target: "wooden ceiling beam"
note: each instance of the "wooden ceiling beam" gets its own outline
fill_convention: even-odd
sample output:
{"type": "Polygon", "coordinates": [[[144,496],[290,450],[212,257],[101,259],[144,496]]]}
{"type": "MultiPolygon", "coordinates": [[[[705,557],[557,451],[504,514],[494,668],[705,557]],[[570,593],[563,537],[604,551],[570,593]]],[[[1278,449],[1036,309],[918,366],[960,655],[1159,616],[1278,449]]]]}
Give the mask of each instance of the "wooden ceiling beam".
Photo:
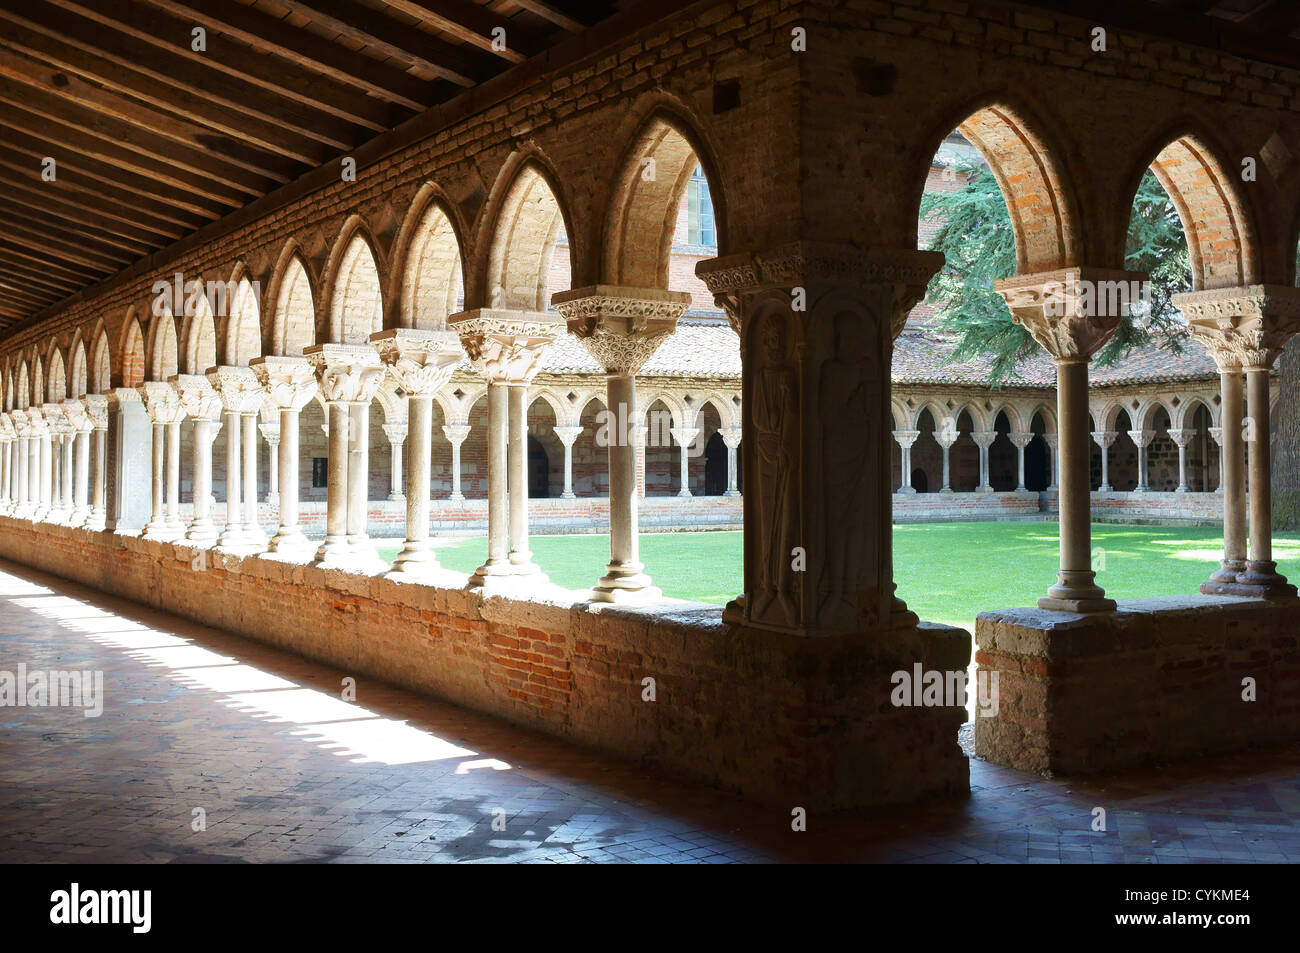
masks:
{"type": "Polygon", "coordinates": [[[419,113],[431,105],[431,87],[429,82],[377,61],[365,64],[356,54],[306,30],[296,28],[275,17],[231,0],[147,0],[154,6],[176,16],[218,31],[260,50],[297,63],[307,69],[339,82],[351,85],[410,111],[419,113]]]}
{"type": "Polygon", "coordinates": [[[11,203],[38,215],[60,219],[66,222],[68,228],[119,248],[137,256],[146,254],[167,241],[169,236],[159,234],[153,229],[146,228],[129,219],[121,212],[102,214],[88,209],[76,201],[68,202],[56,194],[46,193],[31,197],[22,189],[11,189],[0,196],[0,204],[11,203]]]}
{"type": "Polygon", "coordinates": [[[378,132],[393,124],[382,103],[356,90],[341,86],[282,62],[278,64],[264,57],[248,55],[248,47],[229,39],[211,35],[206,38],[206,51],[198,52],[191,49],[191,34],[194,24],[129,4],[118,3],[102,9],[79,0],[45,0],[65,10],[199,66],[203,73],[221,72],[265,89],[279,96],[378,132]]]}
{"type": "Polygon", "coordinates": [[[75,271],[67,266],[54,263],[49,259],[33,255],[0,235],[0,261],[6,261],[11,264],[6,266],[11,273],[14,269],[25,269],[24,280],[36,285],[50,289],[57,293],[66,295],[95,280],[95,273],[75,271]]]}
{"type": "Polygon", "coordinates": [[[90,268],[111,273],[128,265],[135,259],[119,251],[104,252],[101,245],[93,245],[79,236],[69,235],[63,230],[38,217],[20,214],[17,210],[10,208],[3,211],[3,222],[6,227],[6,236],[15,243],[36,251],[47,250],[57,252],[59,258],[75,262],[90,268]]]}
{"type": "Polygon", "coordinates": [[[535,32],[522,25],[483,6],[462,0],[386,0],[386,5],[395,10],[416,18],[459,40],[513,63],[522,62],[542,49],[542,44],[535,32]],[[505,49],[498,49],[493,37],[493,30],[504,29],[505,49]]]}
{"type": "Polygon", "coordinates": [[[511,0],[515,5],[548,21],[571,33],[576,33],[584,29],[586,25],[570,16],[553,4],[536,0],[511,0]]]}

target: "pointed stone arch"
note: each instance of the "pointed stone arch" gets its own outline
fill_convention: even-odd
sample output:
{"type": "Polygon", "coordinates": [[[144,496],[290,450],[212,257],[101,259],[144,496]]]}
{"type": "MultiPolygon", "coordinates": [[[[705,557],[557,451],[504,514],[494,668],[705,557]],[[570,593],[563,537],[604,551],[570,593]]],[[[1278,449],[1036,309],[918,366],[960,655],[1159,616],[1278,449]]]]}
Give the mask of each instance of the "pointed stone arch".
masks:
{"type": "Polygon", "coordinates": [[[562,235],[571,235],[567,213],[560,199],[554,178],[537,157],[531,156],[520,164],[510,180],[490,225],[490,242],[483,274],[480,300],[488,307],[530,311],[543,311],[549,309],[552,269],[556,267],[556,249],[562,235]]]}
{"type": "Polygon", "coordinates": [[[326,339],[332,343],[367,344],[370,334],[383,329],[384,303],[381,264],[376,245],[363,219],[355,215],[346,221],[327,263],[325,286],[326,339]]]}
{"type": "Polygon", "coordinates": [[[463,309],[465,282],[462,233],[452,208],[433,185],[426,185],[418,193],[395,245],[393,274],[398,287],[389,293],[389,301],[396,301],[396,314],[386,323],[390,326],[436,330],[445,329],[448,315],[463,309]]]}

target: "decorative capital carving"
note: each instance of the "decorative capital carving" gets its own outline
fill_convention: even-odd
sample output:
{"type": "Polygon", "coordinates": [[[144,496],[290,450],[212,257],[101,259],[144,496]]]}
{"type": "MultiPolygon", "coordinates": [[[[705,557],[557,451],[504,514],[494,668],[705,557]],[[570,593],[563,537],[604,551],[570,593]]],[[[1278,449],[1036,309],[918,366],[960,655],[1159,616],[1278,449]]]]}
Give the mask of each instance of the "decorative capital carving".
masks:
{"type": "Polygon", "coordinates": [[[253,359],[250,363],[250,368],[274,405],[280,410],[300,411],[315,395],[318,389],[315,371],[310,362],[304,357],[276,356],[266,356],[253,359]]]}
{"type": "Polygon", "coordinates": [[[879,247],[867,248],[831,243],[798,241],[759,253],[748,252],[701,261],[696,265],[696,273],[714,295],[715,302],[726,311],[734,330],[740,332],[740,301],[747,294],[777,289],[793,293],[794,288],[818,285],[838,285],[845,286],[882,285],[890,287],[891,333],[896,338],[904,326],[907,314],[923,296],[930,280],[944,264],[944,256],[939,252],[879,247]]]}
{"type": "Polygon", "coordinates": [[[304,349],[304,355],[314,368],[321,393],[326,401],[370,403],[385,377],[385,368],[375,350],[368,345],[321,344],[304,349]]]}
{"type": "Polygon", "coordinates": [[[451,443],[455,445],[461,444],[468,436],[471,430],[470,425],[461,424],[457,425],[444,425],[442,429],[445,437],[451,443]]]}
{"type": "Polygon", "coordinates": [[[399,444],[405,441],[408,434],[408,423],[386,423],[382,424],[382,428],[387,437],[390,444],[399,444]]]}
{"type": "Polygon", "coordinates": [[[920,430],[893,430],[892,435],[901,448],[906,449],[911,448],[920,434],[920,430]]]}
{"type": "Polygon", "coordinates": [[[552,297],[552,303],[564,318],[568,328],[609,374],[632,375],[637,373],[665,339],[674,332],[678,320],[690,303],[690,294],[656,289],[645,289],[604,285],[598,285],[559,293],[552,297]]]}
{"type": "Polygon", "coordinates": [[[167,424],[178,423],[186,415],[176,391],[169,383],[157,381],[147,381],[138,387],[138,393],[151,420],[157,424],[167,424]]]}
{"type": "Polygon", "coordinates": [[[1300,289],[1288,286],[1255,285],[1173,295],[1173,301],[1188,321],[1192,336],[1205,345],[1222,374],[1251,368],[1270,369],[1291,337],[1300,330],[1300,289]]]}
{"type": "Polygon", "coordinates": [[[670,433],[678,445],[682,447],[687,447],[694,443],[694,442],[701,433],[701,429],[697,427],[671,427],[670,433]]]}
{"type": "Polygon", "coordinates": [[[718,431],[721,435],[725,446],[733,450],[739,447],[742,438],[743,428],[722,428],[718,431]]]}
{"type": "Polygon", "coordinates": [[[1171,440],[1180,448],[1185,448],[1197,432],[1195,429],[1190,429],[1182,428],[1180,429],[1169,429],[1167,432],[1171,440]]]}
{"type": "Polygon", "coordinates": [[[1074,267],[1054,271],[1016,276],[994,282],[994,289],[1007,304],[1014,322],[1025,327],[1039,344],[1057,361],[1071,362],[1086,361],[1107,342],[1133,304],[1143,299],[1146,286],[1146,276],[1140,273],[1118,270],[1074,267]]]}
{"type": "Polygon", "coordinates": [[[262,386],[255,372],[250,367],[234,366],[221,366],[209,370],[206,375],[210,383],[217,393],[226,412],[245,414],[255,413],[259,411],[265,396],[262,386]]]}
{"type": "Polygon", "coordinates": [[[1043,439],[1050,449],[1054,452],[1056,451],[1058,444],[1058,435],[1054,432],[1042,434],[1043,439]]]}
{"type": "Polygon", "coordinates": [[[264,439],[272,446],[277,446],[281,440],[280,425],[277,421],[272,423],[260,423],[258,426],[260,432],[264,439]]]}
{"type": "Polygon", "coordinates": [[[399,387],[409,396],[433,397],[445,386],[464,356],[455,332],[400,328],[378,332],[371,335],[370,340],[399,387]]]}
{"type": "Polygon", "coordinates": [[[1107,449],[1113,445],[1118,435],[1118,431],[1100,431],[1098,432],[1092,432],[1091,435],[1094,441],[1100,448],[1107,449]]]}
{"type": "Polygon", "coordinates": [[[988,448],[997,437],[998,431],[976,431],[971,433],[971,437],[978,446],[982,448],[988,448]]]}
{"type": "Polygon", "coordinates": [[[73,432],[88,432],[93,429],[93,425],[84,405],[80,399],[71,399],[61,404],[61,409],[68,424],[73,432]]]}
{"type": "Polygon", "coordinates": [[[1139,448],[1147,447],[1155,436],[1157,431],[1151,430],[1128,430],[1128,434],[1135,445],[1139,448]]]}
{"type": "Polygon", "coordinates": [[[1221,427],[1208,427],[1208,432],[1217,445],[1222,446],[1223,430],[1221,427]]]}
{"type": "Polygon", "coordinates": [[[571,447],[578,436],[582,433],[584,428],[580,426],[557,426],[553,428],[557,436],[565,447],[571,447]]]}
{"type": "Polygon", "coordinates": [[[1008,436],[1014,446],[1023,451],[1033,439],[1035,434],[1031,432],[1010,432],[1008,436]]]}
{"type": "Polygon", "coordinates": [[[82,403],[91,422],[94,430],[106,430],[108,423],[108,396],[103,394],[88,394],[82,398],[82,403]]]}
{"type": "Polygon", "coordinates": [[[178,395],[185,414],[197,421],[201,420],[215,422],[219,421],[221,410],[221,399],[205,375],[186,375],[174,376],[171,381],[178,395]]]}
{"type": "Polygon", "coordinates": [[[546,351],[563,330],[562,318],[558,314],[490,309],[476,309],[449,316],[448,326],[457,333],[471,363],[486,380],[493,383],[522,384],[530,382],[539,369],[546,351]]]}

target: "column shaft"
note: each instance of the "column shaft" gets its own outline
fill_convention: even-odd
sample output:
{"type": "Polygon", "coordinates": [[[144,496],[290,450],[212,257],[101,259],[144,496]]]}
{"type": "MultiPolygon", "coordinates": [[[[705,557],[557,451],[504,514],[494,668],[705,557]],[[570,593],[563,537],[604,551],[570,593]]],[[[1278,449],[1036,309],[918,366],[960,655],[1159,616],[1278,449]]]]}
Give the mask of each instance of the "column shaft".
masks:
{"type": "Polygon", "coordinates": [[[258,416],[256,412],[242,414],[243,467],[242,496],[243,513],[240,521],[245,539],[251,544],[259,546],[265,542],[265,537],[258,524],[257,474],[258,466],[258,416]]]}
{"type": "Polygon", "coordinates": [[[430,472],[433,395],[413,395],[408,396],[408,410],[409,418],[407,436],[409,444],[406,455],[406,539],[402,552],[393,560],[393,571],[408,572],[437,564],[428,545],[429,527],[430,472]]]}

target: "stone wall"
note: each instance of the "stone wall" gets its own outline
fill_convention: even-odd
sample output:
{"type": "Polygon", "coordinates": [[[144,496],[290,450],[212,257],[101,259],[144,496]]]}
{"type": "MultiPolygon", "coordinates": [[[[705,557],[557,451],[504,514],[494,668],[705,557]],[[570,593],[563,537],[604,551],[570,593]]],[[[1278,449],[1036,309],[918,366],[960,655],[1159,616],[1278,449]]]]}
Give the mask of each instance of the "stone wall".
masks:
{"type": "Polygon", "coordinates": [[[1300,739],[1300,604],[1204,595],[1121,601],[1117,613],[1086,616],[1033,609],[1011,609],[980,613],[976,624],[977,664],[998,673],[999,699],[996,716],[975,718],[976,753],[981,757],[1017,768],[1047,774],[1086,774],[1300,739]],[[1256,701],[1243,701],[1243,679],[1255,679],[1256,701]]]}
{"type": "Polygon", "coordinates": [[[364,704],[369,676],[644,763],[683,779],[712,785],[774,806],[778,825],[788,824],[792,808],[827,811],[967,792],[967,763],[955,739],[966,712],[961,707],[894,707],[889,702],[895,670],[964,670],[970,661],[970,635],[959,629],[926,623],[883,642],[860,635],[813,639],[724,625],[718,608],[673,600],[647,610],[597,606],[558,589],[521,601],[463,588],[437,588],[253,557],[238,558],[182,546],[0,517],[0,556],[175,614],[327,663],[358,679],[358,701],[364,704]],[[642,700],[646,677],[655,679],[655,701],[642,700]]]}

